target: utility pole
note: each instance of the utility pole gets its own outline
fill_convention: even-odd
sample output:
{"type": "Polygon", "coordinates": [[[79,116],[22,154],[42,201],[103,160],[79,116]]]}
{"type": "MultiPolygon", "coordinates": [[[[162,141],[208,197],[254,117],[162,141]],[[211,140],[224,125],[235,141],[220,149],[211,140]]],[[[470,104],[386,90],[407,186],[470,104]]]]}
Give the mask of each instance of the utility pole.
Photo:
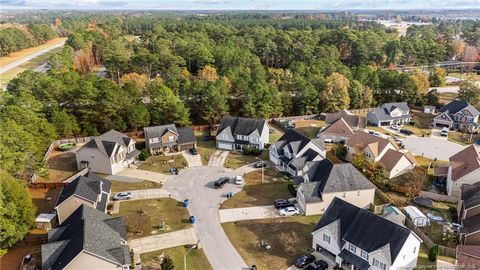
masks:
{"type": "Polygon", "coordinates": [[[191,249],[197,247],[197,243],[196,245],[192,245],[187,251],[184,255],[184,270],[187,270],[186,257],[188,253],[189,253],[191,249]]]}

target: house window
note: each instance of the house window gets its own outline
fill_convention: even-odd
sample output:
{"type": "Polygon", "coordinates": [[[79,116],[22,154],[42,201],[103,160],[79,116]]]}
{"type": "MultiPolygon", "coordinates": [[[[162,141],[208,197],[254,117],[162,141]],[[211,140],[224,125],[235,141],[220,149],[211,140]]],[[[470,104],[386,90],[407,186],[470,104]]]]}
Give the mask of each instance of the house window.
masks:
{"type": "Polygon", "coordinates": [[[415,255],[416,251],[416,247],[414,247],[413,252],[415,255]]]}
{"type": "Polygon", "coordinates": [[[386,269],[386,265],[383,263],[374,258],[373,263],[374,266],[378,269],[384,270],[386,269]]]}
{"type": "Polygon", "coordinates": [[[323,241],[329,244],[330,244],[330,236],[329,236],[325,234],[323,234],[323,241]]]}
{"type": "Polygon", "coordinates": [[[169,143],[170,142],[174,141],[174,136],[169,136],[168,139],[169,143]]]}
{"type": "Polygon", "coordinates": [[[354,244],[349,243],[348,250],[349,248],[349,251],[353,252],[351,253],[356,253],[356,246],[352,245],[354,244]]]}
{"type": "Polygon", "coordinates": [[[368,261],[369,256],[367,252],[363,250],[361,250],[361,257],[366,260],[368,261]]]}
{"type": "Polygon", "coordinates": [[[159,142],[159,138],[152,138],[151,140],[150,138],[150,143],[158,143],[159,142]]]}

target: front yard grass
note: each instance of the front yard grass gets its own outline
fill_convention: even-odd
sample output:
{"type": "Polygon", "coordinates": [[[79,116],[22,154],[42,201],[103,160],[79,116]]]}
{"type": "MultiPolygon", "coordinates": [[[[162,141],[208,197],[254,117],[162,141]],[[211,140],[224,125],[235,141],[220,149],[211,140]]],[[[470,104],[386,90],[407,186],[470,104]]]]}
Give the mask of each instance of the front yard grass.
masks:
{"type": "Polygon", "coordinates": [[[287,199],[295,196],[290,193],[288,188],[289,182],[282,182],[278,183],[257,184],[251,185],[245,185],[241,191],[237,193],[231,198],[225,201],[221,206],[222,209],[233,208],[241,208],[246,207],[259,206],[272,205],[274,200],[282,198],[287,199]]]}
{"type": "Polygon", "coordinates": [[[449,131],[448,136],[448,140],[457,143],[464,145],[475,143],[476,143],[476,141],[480,140],[480,133],[474,134],[471,136],[471,134],[464,132],[453,131],[449,131]],[[472,139],[470,141],[470,137],[472,137],[472,139]]]}
{"type": "Polygon", "coordinates": [[[186,167],[187,163],[182,154],[176,154],[174,155],[166,155],[152,156],[148,158],[143,163],[138,166],[138,169],[147,170],[156,172],[170,174],[170,168],[175,168],[180,169],[186,167]]]}
{"type": "Polygon", "coordinates": [[[417,136],[429,136],[431,132],[430,124],[431,125],[432,124],[434,116],[436,115],[428,114],[418,111],[412,111],[412,120],[415,124],[414,125],[406,124],[401,128],[403,128],[412,131],[417,136]]]}
{"type": "Polygon", "coordinates": [[[238,152],[230,152],[226,158],[224,166],[231,169],[236,169],[249,164],[257,162],[261,160],[267,160],[269,159],[268,154],[268,150],[263,150],[260,156],[250,155],[246,155],[242,153],[238,152]]]}
{"type": "Polygon", "coordinates": [[[206,166],[212,154],[216,151],[215,146],[215,140],[204,141],[202,136],[197,136],[197,149],[202,161],[202,164],[206,166]]]}
{"type": "Polygon", "coordinates": [[[112,180],[111,183],[111,188],[113,193],[125,191],[137,190],[142,189],[157,189],[162,187],[162,184],[146,180],[138,182],[125,182],[112,180]]]}
{"type": "Polygon", "coordinates": [[[234,246],[249,266],[256,265],[258,269],[286,269],[292,265],[298,256],[308,253],[311,248],[312,239],[311,232],[313,227],[320,219],[319,215],[313,216],[301,216],[255,220],[232,222],[222,224],[223,229],[234,246]],[[268,250],[261,246],[261,241],[268,243],[272,248],[268,250]]]}
{"type": "Polygon", "coordinates": [[[191,227],[189,220],[189,214],[187,209],[183,207],[181,203],[173,199],[167,198],[163,198],[161,199],[153,199],[147,200],[129,201],[120,203],[120,209],[119,214],[113,215],[123,217],[127,227],[128,238],[131,239],[139,238],[161,233],[185,229],[191,227]],[[164,231],[158,230],[158,225],[163,223],[168,226],[168,230],[164,231]],[[141,235],[136,234],[137,231],[143,231],[141,235]]]}
{"type": "Polygon", "coordinates": [[[311,139],[316,138],[321,128],[325,126],[325,122],[321,120],[318,120],[313,119],[309,120],[296,120],[295,123],[295,128],[306,136],[311,139]]]}
{"type": "MultiPolygon", "coordinates": [[[[163,255],[168,256],[173,260],[174,269],[184,269],[184,255],[190,247],[188,246],[179,246],[171,248],[152,252],[141,254],[142,265],[142,269],[160,269],[160,261],[159,257],[163,255]]],[[[208,270],[212,268],[207,258],[202,249],[198,249],[193,248],[189,252],[186,259],[187,265],[187,269],[197,269],[208,270]]]]}

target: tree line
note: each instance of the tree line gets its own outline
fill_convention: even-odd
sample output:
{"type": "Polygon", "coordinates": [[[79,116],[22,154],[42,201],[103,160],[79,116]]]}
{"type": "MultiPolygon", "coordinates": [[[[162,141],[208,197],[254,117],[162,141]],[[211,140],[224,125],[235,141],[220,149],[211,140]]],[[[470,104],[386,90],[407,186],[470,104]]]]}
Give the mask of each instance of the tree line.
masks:
{"type": "Polygon", "coordinates": [[[29,24],[24,27],[11,27],[5,28],[0,30],[0,56],[4,56],[17,51],[30,47],[40,45],[57,36],[57,33],[53,29],[53,28],[46,24],[29,24]]]}

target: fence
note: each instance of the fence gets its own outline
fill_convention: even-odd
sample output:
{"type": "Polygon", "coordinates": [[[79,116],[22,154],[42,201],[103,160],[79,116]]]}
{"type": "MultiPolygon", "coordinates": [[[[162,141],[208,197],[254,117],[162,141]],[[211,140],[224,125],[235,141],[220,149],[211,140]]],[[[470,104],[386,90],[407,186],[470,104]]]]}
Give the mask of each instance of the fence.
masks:
{"type": "Polygon", "coordinates": [[[77,177],[86,175],[88,173],[89,169],[87,166],[86,168],[85,168],[73,175],[64,180],[63,183],[69,183],[77,178],[77,177]]]}
{"type": "Polygon", "coordinates": [[[44,183],[38,182],[33,182],[28,184],[28,187],[32,189],[61,189],[69,183],[60,182],[62,183],[56,183],[42,182],[44,183]]]}
{"type": "Polygon", "coordinates": [[[42,234],[38,235],[27,235],[24,240],[25,245],[26,244],[33,245],[42,244],[46,244],[48,241],[48,234],[42,234]]]}
{"type": "Polygon", "coordinates": [[[458,198],[457,197],[440,194],[435,193],[426,191],[420,191],[419,196],[424,197],[431,199],[435,201],[447,202],[452,203],[456,203],[458,202],[458,198]]]}
{"type": "Polygon", "coordinates": [[[353,114],[365,114],[374,110],[374,108],[365,108],[363,109],[358,109],[348,110],[353,114]]]}
{"type": "Polygon", "coordinates": [[[305,120],[320,119],[321,115],[322,114],[313,114],[311,115],[292,116],[288,117],[273,118],[270,120],[270,124],[271,123],[283,131],[285,132],[289,129],[283,124],[285,122],[299,120],[305,120]]]}
{"type": "Polygon", "coordinates": [[[430,248],[434,246],[434,245],[438,245],[439,249],[439,254],[442,255],[446,256],[455,257],[456,255],[456,249],[437,244],[435,243],[425,234],[417,227],[407,218],[406,221],[406,226],[411,230],[418,236],[419,236],[427,247],[430,248]]]}

